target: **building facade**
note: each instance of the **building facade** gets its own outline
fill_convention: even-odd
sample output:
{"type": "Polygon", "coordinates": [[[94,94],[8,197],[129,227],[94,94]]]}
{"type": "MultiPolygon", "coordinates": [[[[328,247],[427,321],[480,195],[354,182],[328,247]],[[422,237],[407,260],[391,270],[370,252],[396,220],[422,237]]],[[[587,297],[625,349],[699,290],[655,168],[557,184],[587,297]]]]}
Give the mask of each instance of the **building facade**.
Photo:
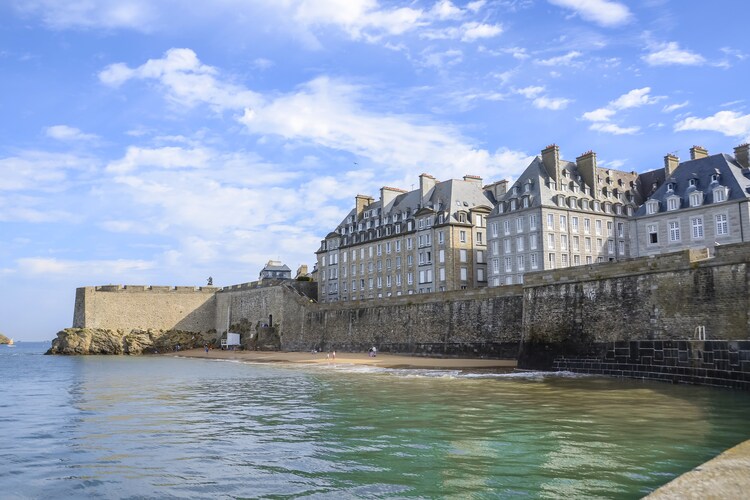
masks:
{"type": "Polygon", "coordinates": [[[495,200],[491,189],[483,187],[481,177],[469,176],[440,182],[428,174],[421,174],[419,189],[408,191],[384,186],[377,201],[369,196],[358,195],[355,199],[355,206],[335,230],[326,236],[317,252],[317,277],[320,302],[331,302],[475,288],[487,286],[486,250],[487,246],[486,221],[494,205],[495,200]]]}
{"type": "Polygon", "coordinates": [[[291,269],[286,265],[279,261],[269,260],[262,270],[260,271],[259,280],[268,279],[291,279],[291,269]]]}
{"type": "Polygon", "coordinates": [[[718,245],[750,241],[750,166],[748,162],[749,144],[743,144],[734,149],[735,157],[725,154],[709,155],[707,150],[696,145],[690,150],[691,160],[680,163],[675,155],[665,155],[665,182],[637,210],[631,222],[634,252],[635,256],[655,255],[690,248],[711,248],[718,245]]]}
{"type": "Polygon", "coordinates": [[[575,163],[560,159],[558,146],[550,145],[535,158],[509,189],[501,189],[496,206],[488,219],[489,245],[489,286],[497,286],[523,283],[524,272],[620,260],[631,256],[628,217],[633,215],[643,197],[642,192],[661,180],[653,171],[640,176],[636,173],[597,167],[596,154],[590,151],[578,157],[575,163]]]}

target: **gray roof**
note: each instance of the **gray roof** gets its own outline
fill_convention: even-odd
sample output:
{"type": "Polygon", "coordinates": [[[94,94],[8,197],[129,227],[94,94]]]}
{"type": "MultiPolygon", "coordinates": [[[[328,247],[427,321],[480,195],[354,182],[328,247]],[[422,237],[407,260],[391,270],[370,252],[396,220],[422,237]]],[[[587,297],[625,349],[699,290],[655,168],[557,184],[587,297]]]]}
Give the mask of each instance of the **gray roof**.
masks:
{"type": "MultiPolygon", "coordinates": [[[[682,162],[653,194],[647,199],[660,201],[659,212],[666,212],[666,199],[675,195],[681,197],[681,207],[689,206],[689,194],[695,191],[700,191],[704,193],[703,205],[714,203],[713,196],[713,188],[720,186],[728,187],[727,201],[750,199],[750,179],[743,173],[743,169],[732,156],[725,154],[717,154],[697,159],[682,162]],[[718,182],[712,182],[713,174],[719,174],[718,182]],[[690,179],[695,179],[695,186],[690,186],[690,179]],[[669,184],[673,184],[673,191],[669,190],[669,184]]],[[[646,206],[642,204],[636,212],[635,217],[647,215],[646,206]]]]}
{"type": "Polygon", "coordinates": [[[269,263],[264,266],[265,267],[261,270],[263,271],[286,271],[291,272],[291,270],[286,264],[277,265],[269,263]]]}

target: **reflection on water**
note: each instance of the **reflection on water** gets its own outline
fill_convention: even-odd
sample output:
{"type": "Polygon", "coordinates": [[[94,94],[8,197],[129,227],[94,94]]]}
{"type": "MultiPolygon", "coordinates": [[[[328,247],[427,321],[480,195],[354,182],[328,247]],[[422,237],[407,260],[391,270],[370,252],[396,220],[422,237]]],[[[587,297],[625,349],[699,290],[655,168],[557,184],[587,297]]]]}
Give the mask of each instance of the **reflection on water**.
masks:
{"type": "Polygon", "coordinates": [[[535,374],[468,375],[455,371],[431,371],[364,369],[360,367],[256,365],[205,360],[152,357],[48,357],[20,349],[14,357],[0,351],[0,377],[9,382],[0,387],[0,424],[11,431],[0,435],[1,483],[9,497],[70,496],[133,497],[268,497],[439,497],[636,498],[750,435],[746,416],[750,406],[747,393],[588,377],[535,374]]]}

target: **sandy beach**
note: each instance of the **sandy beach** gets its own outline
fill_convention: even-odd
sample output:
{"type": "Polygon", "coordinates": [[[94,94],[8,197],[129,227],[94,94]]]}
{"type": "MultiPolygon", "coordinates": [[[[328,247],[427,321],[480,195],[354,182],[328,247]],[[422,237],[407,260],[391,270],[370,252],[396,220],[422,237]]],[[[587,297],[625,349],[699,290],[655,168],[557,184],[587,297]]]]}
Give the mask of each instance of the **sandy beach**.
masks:
{"type": "Polygon", "coordinates": [[[376,357],[371,357],[366,353],[336,352],[335,359],[329,357],[327,352],[312,353],[306,352],[250,351],[211,350],[207,353],[202,349],[192,349],[165,354],[176,356],[215,359],[222,359],[264,363],[339,364],[366,365],[384,368],[456,369],[461,370],[489,370],[493,369],[510,370],[516,367],[516,360],[455,358],[439,358],[386,354],[378,353],[376,357]]]}

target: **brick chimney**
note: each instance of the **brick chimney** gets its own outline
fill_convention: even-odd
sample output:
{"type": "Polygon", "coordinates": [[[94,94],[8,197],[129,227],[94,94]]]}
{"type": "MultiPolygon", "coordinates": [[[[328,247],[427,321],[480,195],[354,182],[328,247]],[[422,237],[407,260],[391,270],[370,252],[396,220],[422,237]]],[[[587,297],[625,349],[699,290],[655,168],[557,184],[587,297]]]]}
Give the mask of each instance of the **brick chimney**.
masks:
{"type": "Polygon", "coordinates": [[[466,182],[473,182],[477,184],[481,187],[482,185],[482,179],[480,176],[472,175],[464,175],[462,179],[466,182]]]}
{"type": "Polygon", "coordinates": [[[584,182],[591,189],[591,196],[595,199],[599,198],[599,184],[597,170],[596,153],[589,151],[576,158],[576,163],[578,172],[581,176],[584,182]]]}
{"type": "Polygon", "coordinates": [[[734,148],[734,153],[736,161],[740,164],[742,168],[750,168],[750,144],[744,143],[734,148]]]}
{"type": "Polygon", "coordinates": [[[694,145],[691,149],[690,147],[690,152],[691,160],[694,160],[706,157],[708,156],[708,151],[704,148],[701,146],[694,145]]]}
{"type": "Polygon", "coordinates": [[[552,144],[542,150],[542,160],[546,171],[549,176],[555,183],[559,183],[561,178],[561,174],[559,154],[559,146],[552,144]]]}
{"type": "Polygon", "coordinates": [[[359,194],[355,196],[356,215],[358,219],[361,215],[365,208],[375,201],[372,197],[365,195],[359,195],[359,194]]]}
{"type": "Polygon", "coordinates": [[[664,157],[665,177],[667,179],[672,176],[672,174],[678,166],[680,162],[678,157],[675,155],[670,153],[664,157]]]}

